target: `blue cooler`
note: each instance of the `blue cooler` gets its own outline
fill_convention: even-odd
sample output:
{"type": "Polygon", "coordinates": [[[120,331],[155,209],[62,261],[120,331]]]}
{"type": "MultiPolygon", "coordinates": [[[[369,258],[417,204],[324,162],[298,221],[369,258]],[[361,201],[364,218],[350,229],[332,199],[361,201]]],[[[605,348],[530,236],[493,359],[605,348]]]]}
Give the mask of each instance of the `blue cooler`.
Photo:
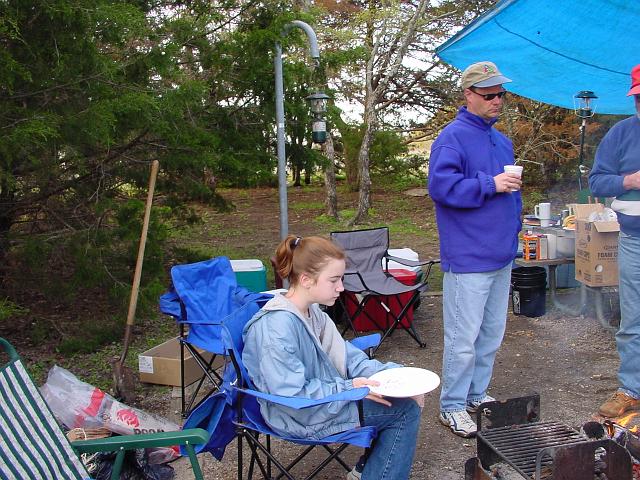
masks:
{"type": "Polygon", "coordinates": [[[266,270],[262,262],[257,259],[245,259],[241,260],[230,260],[232,268],[235,273],[238,284],[254,292],[261,292],[267,290],[266,274],[266,270]]]}

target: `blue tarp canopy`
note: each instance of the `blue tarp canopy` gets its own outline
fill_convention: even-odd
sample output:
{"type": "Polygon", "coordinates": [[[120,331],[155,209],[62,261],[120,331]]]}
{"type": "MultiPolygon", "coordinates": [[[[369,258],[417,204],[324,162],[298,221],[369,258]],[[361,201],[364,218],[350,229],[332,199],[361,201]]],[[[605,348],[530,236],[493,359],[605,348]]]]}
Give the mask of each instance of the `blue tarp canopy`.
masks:
{"type": "Polygon", "coordinates": [[[437,48],[436,52],[441,59],[461,70],[472,63],[484,60],[493,61],[505,75],[514,81],[507,86],[508,91],[542,102],[570,109],[574,108],[574,95],[581,90],[591,90],[598,96],[595,113],[616,114],[631,114],[635,112],[633,98],[625,96],[630,86],[630,72],[633,66],[640,64],[640,2],[636,0],[502,0],[495,7],[477,19],[437,48]]]}

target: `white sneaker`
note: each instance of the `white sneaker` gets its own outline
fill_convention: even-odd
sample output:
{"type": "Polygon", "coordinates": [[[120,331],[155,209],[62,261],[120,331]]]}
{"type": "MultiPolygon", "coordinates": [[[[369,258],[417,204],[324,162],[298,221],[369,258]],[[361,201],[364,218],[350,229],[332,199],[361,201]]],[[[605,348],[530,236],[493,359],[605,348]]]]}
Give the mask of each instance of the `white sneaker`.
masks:
{"type": "Polygon", "coordinates": [[[482,403],[495,401],[496,399],[486,394],[485,393],[484,397],[479,400],[467,402],[466,407],[467,412],[472,413],[476,413],[478,408],[482,403]]]}
{"type": "Polygon", "coordinates": [[[347,475],[346,480],[361,480],[361,477],[362,473],[356,470],[356,467],[354,467],[347,475]]]}
{"type": "Polygon", "coordinates": [[[463,410],[464,411],[448,412],[440,412],[439,417],[440,422],[444,425],[450,427],[453,433],[462,437],[467,438],[475,436],[477,432],[477,427],[471,418],[468,412],[463,410]]]}

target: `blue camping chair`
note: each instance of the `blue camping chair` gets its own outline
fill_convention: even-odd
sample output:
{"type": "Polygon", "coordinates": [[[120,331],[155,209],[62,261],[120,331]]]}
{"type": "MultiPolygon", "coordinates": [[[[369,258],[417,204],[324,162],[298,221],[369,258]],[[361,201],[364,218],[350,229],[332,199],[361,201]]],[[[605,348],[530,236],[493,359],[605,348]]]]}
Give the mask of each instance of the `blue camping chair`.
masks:
{"type": "MultiPolygon", "coordinates": [[[[318,445],[327,452],[327,456],[305,479],[314,478],[326,465],[335,460],[347,471],[352,468],[338,456],[349,445],[368,448],[376,435],[375,427],[361,427],[329,436],[319,440],[282,436],[272,430],[262,418],[257,397],[296,409],[312,407],[335,401],[355,401],[363,399],[370,391],[366,388],[359,388],[326,397],[318,400],[277,396],[256,391],[242,362],[243,341],[242,332],[245,325],[271,296],[266,294],[253,294],[252,298],[245,296],[246,304],[222,320],[222,339],[229,359],[224,374],[223,383],[219,391],[196,408],[185,423],[185,428],[192,428],[196,425],[209,431],[211,435],[209,444],[197,448],[197,452],[210,451],[217,459],[222,460],[225,448],[234,438],[238,438],[238,479],[246,478],[252,479],[256,465],[264,479],[272,479],[272,465],[276,466],[278,473],[275,478],[296,479],[290,471],[318,445]],[[304,446],[302,452],[293,460],[285,465],[275,457],[271,449],[271,437],[304,446]],[[247,476],[243,477],[244,468],[243,447],[244,440],[248,444],[250,455],[247,476]]],[[[379,333],[365,337],[358,337],[356,346],[364,350],[374,347],[380,340],[379,333]]]]}
{"type": "Polygon", "coordinates": [[[220,337],[221,327],[220,321],[243,304],[243,298],[250,292],[238,285],[229,259],[223,256],[191,264],[178,265],[171,268],[172,288],[161,296],[159,304],[162,312],[173,317],[179,326],[180,357],[181,363],[181,410],[184,418],[193,410],[195,401],[206,381],[211,390],[202,397],[206,398],[218,388],[223,379],[214,367],[217,356],[224,355],[225,351],[220,337]],[[203,373],[187,401],[186,395],[184,365],[185,351],[189,352],[203,373]]]}

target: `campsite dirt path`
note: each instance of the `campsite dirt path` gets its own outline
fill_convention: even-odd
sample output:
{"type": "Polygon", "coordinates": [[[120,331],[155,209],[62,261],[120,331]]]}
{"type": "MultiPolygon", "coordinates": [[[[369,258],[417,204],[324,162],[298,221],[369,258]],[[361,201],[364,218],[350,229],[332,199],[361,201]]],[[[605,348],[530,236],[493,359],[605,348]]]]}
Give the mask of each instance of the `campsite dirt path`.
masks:
{"type": "MultiPolygon", "coordinates": [[[[548,306],[548,314],[537,318],[514,316],[510,311],[505,339],[497,357],[490,393],[499,400],[537,392],[541,397],[542,419],[561,422],[577,429],[592,418],[599,404],[616,387],[616,372],[618,364],[613,335],[606,331],[593,317],[572,317],[552,311],[548,306]]],[[[464,461],[476,455],[476,440],[456,437],[437,421],[439,388],[427,396],[422,416],[420,434],[411,479],[420,480],[459,480],[464,478],[464,461]]],[[[377,359],[430,369],[438,373],[441,371],[442,337],[441,297],[425,297],[416,314],[416,327],[428,346],[421,350],[408,335],[398,332],[379,349],[377,359]]],[[[224,480],[236,478],[236,451],[234,443],[228,449],[221,463],[209,455],[201,456],[206,473],[205,478],[212,480],[224,480]]],[[[338,468],[333,468],[316,478],[327,479],[342,479],[346,475],[338,468]]],[[[177,464],[178,479],[192,479],[187,464],[177,464]]],[[[360,450],[350,447],[347,457],[355,461],[360,450]]],[[[289,454],[291,450],[288,446],[282,453],[289,454]]]]}
{"type": "MultiPolygon", "coordinates": [[[[615,387],[618,362],[613,335],[602,327],[592,314],[584,316],[570,316],[553,309],[547,298],[547,314],[537,318],[509,315],[506,335],[496,360],[494,374],[489,393],[497,398],[502,399],[538,392],[541,397],[542,419],[558,421],[577,428],[590,419],[598,406],[615,387]]],[[[462,480],[464,462],[476,454],[475,440],[454,436],[437,421],[439,388],[428,395],[422,417],[420,434],[411,478],[419,480],[462,480]]],[[[440,374],[443,341],[441,296],[424,296],[415,318],[416,327],[428,346],[420,349],[407,334],[399,331],[379,349],[377,359],[430,369],[440,374]]],[[[257,249],[264,249],[266,258],[277,241],[277,205],[273,190],[254,192],[250,198],[239,197],[235,199],[237,210],[232,214],[214,216],[208,220],[217,223],[220,230],[241,220],[248,225],[259,225],[261,230],[252,229],[252,234],[231,238],[211,238],[215,246],[216,241],[257,243],[257,249]]],[[[408,222],[428,233],[421,235],[406,234],[402,239],[392,238],[392,247],[409,247],[420,253],[421,259],[438,256],[437,237],[428,232],[434,231],[432,205],[428,198],[408,197],[374,203],[382,225],[400,204],[414,213],[408,222]]],[[[202,456],[207,480],[235,479],[236,452],[234,443],[228,449],[222,463],[207,455],[202,456]]],[[[307,208],[290,210],[290,232],[297,234],[329,233],[316,224],[308,223],[308,217],[321,213],[320,200],[307,208]]],[[[148,398],[169,415],[174,414],[176,402],[166,398],[148,398]]],[[[337,467],[316,478],[341,479],[346,475],[337,467]]],[[[177,464],[177,478],[191,478],[188,466],[177,464]]],[[[347,457],[355,460],[360,453],[356,448],[349,448],[347,457]]],[[[578,294],[569,292],[561,297],[566,304],[574,301],[570,297],[578,294]]],[[[290,199],[300,193],[293,189],[290,199]]],[[[289,446],[283,453],[290,454],[289,446]]]]}

